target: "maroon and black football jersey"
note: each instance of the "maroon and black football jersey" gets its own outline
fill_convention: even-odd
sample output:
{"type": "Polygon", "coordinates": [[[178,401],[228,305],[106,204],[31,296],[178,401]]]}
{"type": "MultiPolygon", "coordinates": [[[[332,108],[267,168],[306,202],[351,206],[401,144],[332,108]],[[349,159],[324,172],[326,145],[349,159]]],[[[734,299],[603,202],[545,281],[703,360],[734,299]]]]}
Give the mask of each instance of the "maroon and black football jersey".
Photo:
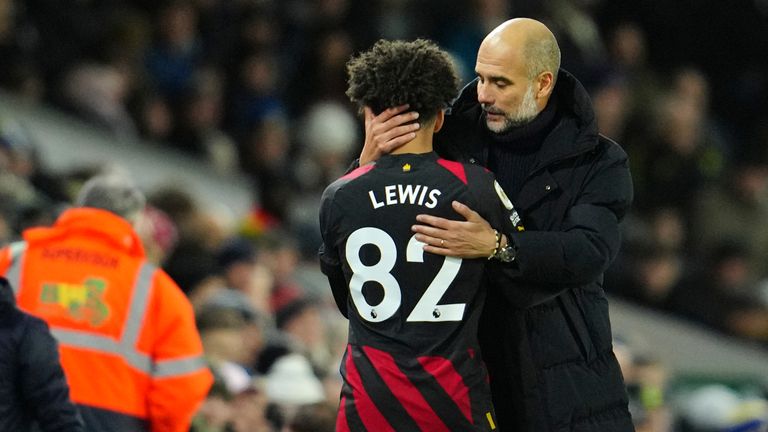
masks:
{"type": "Polygon", "coordinates": [[[466,204],[495,227],[509,227],[516,214],[490,172],[481,167],[441,159],[434,153],[384,156],[374,164],[363,166],[334,182],[324,191],[320,214],[320,223],[323,239],[320,255],[323,271],[328,276],[335,299],[341,311],[349,320],[349,344],[341,366],[344,381],[337,425],[339,431],[486,431],[496,429],[487,376],[478,347],[477,328],[485,294],[484,271],[485,258],[469,260],[426,253],[411,231],[417,214],[426,213],[450,219],[462,219],[450,205],[455,200],[466,204]]]}

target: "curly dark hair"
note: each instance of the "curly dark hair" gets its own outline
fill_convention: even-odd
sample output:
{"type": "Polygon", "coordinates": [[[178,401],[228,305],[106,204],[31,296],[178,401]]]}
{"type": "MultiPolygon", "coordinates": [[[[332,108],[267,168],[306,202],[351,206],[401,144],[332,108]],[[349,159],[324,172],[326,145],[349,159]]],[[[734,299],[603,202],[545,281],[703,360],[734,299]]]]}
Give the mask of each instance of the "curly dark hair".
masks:
{"type": "Polygon", "coordinates": [[[377,114],[387,108],[409,103],[410,109],[419,112],[421,121],[429,121],[442,109],[447,107],[458,91],[459,80],[450,57],[433,42],[425,39],[418,39],[414,41],[398,41],[380,40],[370,49],[352,58],[347,65],[349,87],[345,94],[360,108],[368,106],[377,114]]]}

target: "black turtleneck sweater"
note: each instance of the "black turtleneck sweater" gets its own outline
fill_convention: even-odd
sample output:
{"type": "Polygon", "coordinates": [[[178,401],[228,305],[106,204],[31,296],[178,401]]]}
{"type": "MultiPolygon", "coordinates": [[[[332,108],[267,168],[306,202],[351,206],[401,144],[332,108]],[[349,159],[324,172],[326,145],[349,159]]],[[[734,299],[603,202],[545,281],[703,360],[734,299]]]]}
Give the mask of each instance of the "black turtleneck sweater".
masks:
{"type": "Polygon", "coordinates": [[[537,154],[545,138],[556,123],[557,106],[553,97],[549,102],[546,108],[532,121],[525,125],[513,128],[508,131],[499,134],[487,131],[491,141],[488,156],[488,168],[495,174],[498,181],[512,201],[515,202],[525,180],[537,161],[537,154]]]}

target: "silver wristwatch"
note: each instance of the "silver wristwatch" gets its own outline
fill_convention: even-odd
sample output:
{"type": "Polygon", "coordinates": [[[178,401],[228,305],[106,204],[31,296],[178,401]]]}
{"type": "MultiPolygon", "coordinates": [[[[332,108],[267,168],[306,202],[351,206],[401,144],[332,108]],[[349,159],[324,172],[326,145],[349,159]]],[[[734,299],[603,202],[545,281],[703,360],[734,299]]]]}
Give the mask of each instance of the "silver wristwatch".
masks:
{"type": "Polygon", "coordinates": [[[502,262],[508,263],[514,261],[516,257],[517,253],[517,248],[510,242],[504,248],[499,248],[493,258],[502,262]]]}

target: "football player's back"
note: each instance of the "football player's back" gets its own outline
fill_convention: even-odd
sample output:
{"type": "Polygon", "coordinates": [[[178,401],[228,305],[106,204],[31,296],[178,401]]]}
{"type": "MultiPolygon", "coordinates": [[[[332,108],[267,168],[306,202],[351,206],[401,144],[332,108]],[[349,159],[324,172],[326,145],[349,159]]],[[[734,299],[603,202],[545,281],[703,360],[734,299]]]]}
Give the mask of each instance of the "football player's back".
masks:
{"type": "Polygon", "coordinates": [[[417,425],[422,430],[488,430],[492,425],[492,410],[486,376],[477,341],[477,326],[485,295],[483,277],[485,259],[465,260],[425,253],[411,230],[417,214],[426,213],[451,218],[458,217],[450,204],[455,200],[477,208],[491,220],[498,220],[503,213],[500,201],[494,196],[493,177],[481,168],[440,159],[434,153],[386,155],[374,164],[359,168],[330,186],[323,197],[325,244],[337,250],[345,282],[336,286],[337,298],[346,298],[346,310],[350,323],[349,346],[342,365],[345,383],[342,395],[345,415],[361,415],[361,399],[370,401],[370,410],[378,412],[398,431],[417,425]]]}
{"type": "Polygon", "coordinates": [[[465,260],[426,253],[411,231],[418,214],[427,213],[446,218],[458,218],[451,205],[455,199],[476,208],[489,222],[503,220],[503,208],[495,193],[493,176],[482,168],[439,159],[432,151],[432,134],[442,126],[443,110],[457,92],[458,80],[448,55],[429,41],[419,40],[412,42],[382,41],[349,62],[350,86],[347,95],[368,113],[407,103],[420,114],[420,126],[412,140],[373,163],[366,164],[331,184],[323,194],[319,219],[323,242],[320,254],[322,270],[328,276],[336,304],[349,321],[349,344],[340,368],[344,379],[337,423],[338,431],[483,431],[495,429],[487,375],[479,352],[476,333],[484,295],[483,275],[485,259],[465,260]]]}

